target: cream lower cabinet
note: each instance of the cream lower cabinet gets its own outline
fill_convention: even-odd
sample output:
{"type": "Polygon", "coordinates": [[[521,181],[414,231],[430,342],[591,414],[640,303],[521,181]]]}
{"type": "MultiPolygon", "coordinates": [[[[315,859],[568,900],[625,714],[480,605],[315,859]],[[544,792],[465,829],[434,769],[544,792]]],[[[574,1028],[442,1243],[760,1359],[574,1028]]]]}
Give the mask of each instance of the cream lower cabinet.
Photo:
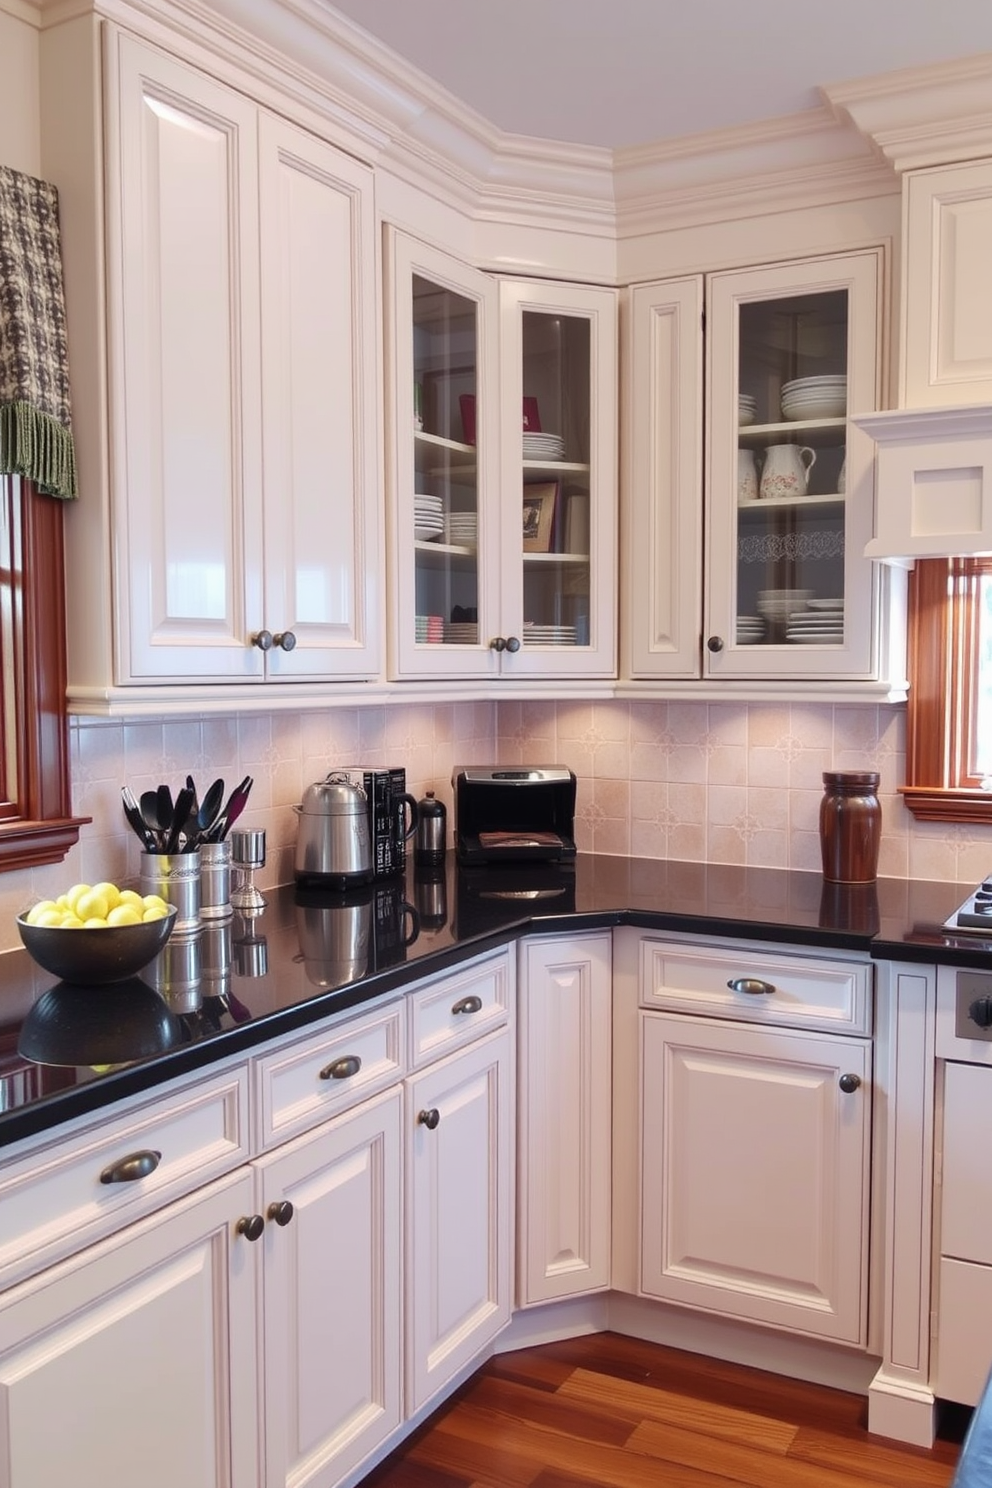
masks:
{"type": "Polygon", "coordinates": [[[609,1288],[611,1275],[612,1051],[612,937],[609,932],[575,937],[560,936],[527,938],[519,946],[518,1033],[517,1306],[525,1307],[609,1288]]]}
{"type": "Polygon", "coordinates": [[[505,1029],[429,1066],[409,1080],[406,1093],[408,1156],[406,1185],[408,1262],[407,1271],[407,1413],[412,1416],[509,1323],[511,1311],[512,1205],[512,1051],[510,1031],[505,1029]]]}
{"type": "Polygon", "coordinates": [[[394,1088],[287,1145],[258,1163],[259,1213],[267,1220],[262,1238],[264,1298],[262,1364],[265,1430],[265,1483],[268,1488],[330,1488],[363,1461],[402,1421],[401,1277],[402,1267],[401,1163],[402,1092],[394,1088]]]}
{"type": "MultiPolygon", "coordinates": [[[[373,180],[366,166],[196,68],[108,27],[103,48],[107,287],[96,280],[91,235],[100,234],[100,222],[67,210],[64,234],[74,377],[85,383],[79,412],[81,501],[72,523],[76,558],[69,586],[69,689],[83,701],[102,701],[114,686],[312,681],[377,674],[380,536],[373,180]],[[108,332],[84,322],[90,303],[106,295],[108,332]],[[97,407],[94,390],[107,384],[107,408],[97,407]],[[109,432],[99,441],[92,426],[102,417],[109,432]]],[[[46,41],[45,72],[52,88],[64,87],[65,107],[52,122],[49,145],[52,175],[73,180],[78,136],[92,126],[93,99],[81,96],[89,32],[67,25],[46,41]]]]}
{"type": "Polygon", "coordinates": [[[174,1488],[177,1484],[256,1488],[259,1478],[255,1248],[234,1227],[239,1216],[251,1214],[252,1179],[243,1169],[24,1282],[0,1298],[0,1480],[6,1488],[44,1488],[76,1482],[111,1488],[174,1488]]]}
{"type": "Polygon", "coordinates": [[[640,1290],[647,1296],[861,1347],[867,1344],[872,1062],[870,968],[858,962],[784,955],[755,945],[728,949],[647,940],[642,943],[639,1030],[641,1123],[640,1194],[640,1290]]]}

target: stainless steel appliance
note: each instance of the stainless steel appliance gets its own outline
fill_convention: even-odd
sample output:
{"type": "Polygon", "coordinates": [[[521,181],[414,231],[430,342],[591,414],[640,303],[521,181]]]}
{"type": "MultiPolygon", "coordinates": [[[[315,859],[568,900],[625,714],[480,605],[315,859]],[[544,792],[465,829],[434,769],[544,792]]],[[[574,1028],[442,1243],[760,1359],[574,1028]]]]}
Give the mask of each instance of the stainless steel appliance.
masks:
{"type": "Polygon", "coordinates": [[[369,882],[373,875],[371,844],[366,793],[362,786],[351,780],[346,772],[330,772],[324,779],[309,786],[305,792],[302,804],[294,808],[299,818],[294,870],[297,883],[318,887],[346,889],[369,882]]]}
{"type": "Polygon", "coordinates": [[[473,766],[456,769],[453,774],[456,824],[455,838],[458,861],[464,864],[493,864],[530,861],[562,861],[575,858],[574,823],[576,775],[563,766],[473,766]]]}
{"type": "Polygon", "coordinates": [[[992,875],[981,882],[973,892],[944,922],[944,928],[951,931],[982,935],[992,939],[992,875]]]}

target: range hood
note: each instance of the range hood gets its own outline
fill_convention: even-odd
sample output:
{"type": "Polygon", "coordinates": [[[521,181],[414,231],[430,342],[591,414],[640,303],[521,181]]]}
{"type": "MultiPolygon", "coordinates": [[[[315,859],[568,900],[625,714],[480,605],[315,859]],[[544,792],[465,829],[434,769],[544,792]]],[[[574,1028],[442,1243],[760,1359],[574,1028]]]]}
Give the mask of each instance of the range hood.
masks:
{"type": "Polygon", "coordinates": [[[992,403],[957,407],[893,410],[853,416],[850,421],[873,440],[875,447],[875,509],[874,536],[865,549],[865,556],[910,568],[917,558],[992,554],[992,403]]]}

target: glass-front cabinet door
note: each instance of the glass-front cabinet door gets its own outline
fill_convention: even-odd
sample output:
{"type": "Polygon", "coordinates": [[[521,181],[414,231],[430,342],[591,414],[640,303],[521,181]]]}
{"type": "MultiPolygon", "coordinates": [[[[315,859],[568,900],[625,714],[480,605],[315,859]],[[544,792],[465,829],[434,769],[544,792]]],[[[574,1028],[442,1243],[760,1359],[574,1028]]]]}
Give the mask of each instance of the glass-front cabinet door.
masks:
{"type": "Polygon", "coordinates": [[[397,677],[612,676],[615,671],[616,426],[617,406],[616,300],[614,291],[499,281],[413,239],[391,232],[387,235],[388,456],[391,673],[397,677]]]}
{"type": "Polygon", "coordinates": [[[498,511],[493,499],[498,483],[498,291],[495,281],[441,252],[392,231],[387,235],[387,344],[391,360],[388,378],[389,591],[387,596],[392,672],[400,676],[469,676],[499,671],[499,654],[487,644],[500,624],[498,511]]]}
{"type": "Polygon", "coordinates": [[[881,352],[882,252],[869,252],[711,276],[708,286],[709,418],[706,517],[708,556],[703,669],[708,676],[871,677],[875,671],[875,569],[862,555],[872,530],[871,446],[847,420],[848,412],[878,407],[881,352]]]}
{"type": "Polygon", "coordinates": [[[617,506],[617,301],[612,290],[524,281],[501,283],[502,453],[502,505],[506,516],[504,558],[506,609],[520,644],[512,665],[517,674],[613,676],[616,668],[615,594],[617,506]]]}

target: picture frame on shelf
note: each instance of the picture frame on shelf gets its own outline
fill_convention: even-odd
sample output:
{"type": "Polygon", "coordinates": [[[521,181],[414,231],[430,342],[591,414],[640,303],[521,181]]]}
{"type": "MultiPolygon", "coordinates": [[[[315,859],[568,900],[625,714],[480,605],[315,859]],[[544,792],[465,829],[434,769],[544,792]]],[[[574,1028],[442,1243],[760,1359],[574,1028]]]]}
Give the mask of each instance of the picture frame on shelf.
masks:
{"type": "Polygon", "coordinates": [[[556,511],[559,499],[560,483],[556,481],[527,484],[523,490],[523,525],[522,532],[524,552],[545,553],[552,551],[556,511]]]}

